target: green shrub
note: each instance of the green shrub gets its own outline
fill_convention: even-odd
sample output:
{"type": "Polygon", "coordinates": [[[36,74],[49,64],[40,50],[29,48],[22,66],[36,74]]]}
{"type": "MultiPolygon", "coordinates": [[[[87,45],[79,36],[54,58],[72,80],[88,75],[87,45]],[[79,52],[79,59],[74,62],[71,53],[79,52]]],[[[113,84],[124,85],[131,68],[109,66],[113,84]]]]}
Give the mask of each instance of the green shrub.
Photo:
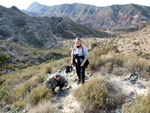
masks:
{"type": "Polygon", "coordinates": [[[17,108],[21,108],[25,106],[26,105],[26,101],[18,101],[14,103],[13,103],[11,107],[13,109],[17,108]]]}
{"type": "Polygon", "coordinates": [[[150,113],[150,91],[148,91],[148,94],[146,96],[142,95],[140,95],[136,94],[136,96],[135,100],[132,100],[130,106],[128,102],[126,102],[123,106],[123,112],[126,113],[150,113]]]}
{"type": "Polygon", "coordinates": [[[8,98],[9,100],[9,95],[8,91],[4,90],[5,89],[0,89],[0,100],[4,99],[5,101],[9,101],[8,98]]]}
{"type": "Polygon", "coordinates": [[[38,103],[39,101],[43,101],[42,100],[47,98],[51,96],[48,94],[49,92],[48,88],[44,87],[46,86],[39,86],[39,87],[32,89],[31,93],[29,95],[29,100],[32,106],[33,105],[39,104],[38,103]]]}
{"type": "Polygon", "coordinates": [[[75,95],[78,101],[81,101],[84,109],[85,111],[86,112],[91,111],[89,112],[93,112],[97,110],[101,110],[103,109],[110,110],[114,108],[118,105],[124,102],[124,97],[126,97],[122,94],[121,94],[119,90],[116,90],[116,88],[114,88],[112,84],[106,80],[100,79],[96,78],[98,79],[94,79],[89,81],[83,85],[78,89],[79,90],[75,92],[75,95]]]}
{"type": "Polygon", "coordinates": [[[6,95],[6,91],[2,89],[0,91],[0,99],[1,99],[6,95]]]}
{"type": "Polygon", "coordinates": [[[0,63],[1,65],[4,64],[7,59],[7,56],[3,54],[0,54],[0,63]]]}

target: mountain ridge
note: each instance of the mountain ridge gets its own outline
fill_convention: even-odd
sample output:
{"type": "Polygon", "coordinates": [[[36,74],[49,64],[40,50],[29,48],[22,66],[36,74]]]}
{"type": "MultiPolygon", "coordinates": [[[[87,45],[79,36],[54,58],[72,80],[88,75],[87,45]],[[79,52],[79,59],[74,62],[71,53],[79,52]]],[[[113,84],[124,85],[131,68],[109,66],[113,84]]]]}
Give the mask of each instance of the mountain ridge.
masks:
{"type": "MultiPolygon", "coordinates": [[[[124,26],[137,24],[142,22],[145,21],[150,21],[150,7],[146,6],[139,5],[135,4],[117,5],[108,6],[104,7],[100,7],[92,5],[84,4],[74,3],[72,4],[66,4],[50,6],[45,6],[44,8],[36,10],[34,8],[31,13],[29,10],[23,11],[26,13],[30,15],[31,16],[66,16],[70,18],[76,22],[79,23],[91,26],[91,27],[99,29],[102,28],[122,27],[124,26]],[[32,14],[33,12],[34,14],[34,15],[32,14]],[[40,10],[42,11],[39,11],[40,10]]],[[[34,6],[32,5],[31,5],[30,8],[34,6]]]]}

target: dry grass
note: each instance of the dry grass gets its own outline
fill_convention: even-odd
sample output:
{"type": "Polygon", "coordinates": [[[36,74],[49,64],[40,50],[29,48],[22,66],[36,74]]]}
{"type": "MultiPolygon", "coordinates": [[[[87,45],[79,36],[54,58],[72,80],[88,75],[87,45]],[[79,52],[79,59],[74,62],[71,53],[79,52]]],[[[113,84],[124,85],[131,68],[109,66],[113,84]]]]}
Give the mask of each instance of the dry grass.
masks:
{"type": "Polygon", "coordinates": [[[12,109],[19,108],[17,107],[21,108],[25,106],[26,105],[26,101],[18,101],[14,103],[13,104],[11,107],[12,109]]]}
{"type": "Polygon", "coordinates": [[[136,97],[134,101],[133,99],[131,103],[130,106],[128,102],[125,102],[127,103],[123,105],[123,112],[128,113],[150,113],[150,98],[149,100],[150,96],[150,91],[147,95],[147,96],[140,95],[136,94],[136,97]]]}
{"type": "Polygon", "coordinates": [[[30,92],[31,88],[30,82],[28,81],[25,82],[19,85],[14,89],[12,94],[15,99],[15,100],[19,100],[21,98],[25,97],[27,94],[28,93],[30,92]]]}
{"type": "Polygon", "coordinates": [[[50,101],[43,101],[38,104],[38,105],[31,109],[29,113],[53,113],[57,110],[56,109],[53,104],[52,105],[50,101]]]}
{"type": "Polygon", "coordinates": [[[49,91],[45,86],[39,86],[39,87],[32,89],[31,92],[28,97],[28,100],[31,105],[36,105],[41,101],[45,99],[50,99],[52,96],[49,91]]]}

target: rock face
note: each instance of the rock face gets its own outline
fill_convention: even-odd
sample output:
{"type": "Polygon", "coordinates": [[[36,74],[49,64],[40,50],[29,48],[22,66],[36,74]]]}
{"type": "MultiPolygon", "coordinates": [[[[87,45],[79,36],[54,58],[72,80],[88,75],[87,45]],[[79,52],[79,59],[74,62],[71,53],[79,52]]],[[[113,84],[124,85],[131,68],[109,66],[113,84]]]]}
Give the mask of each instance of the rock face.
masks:
{"type": "Polygon", "coordinates": [[[105,28],[114,27],[123,27],[127,25],[131,25],[143,22],[144,21],[149,21],[150,13],[150,7],[133,4],[121,5],[115,5],[104,7],[97,7],[92,5],[80,4],[75,3],[73,4],[66,4],[51,6],[45,6],[34,2],[34,3],[31,4],[24,12],[32,16],[65,16],[69,17],[79,23],[85,24],[91,26],[95,28],[99,28],[99,29],[103,27],[105,28]]]}
{"type": "Polygon", "coordinates": [[[85,36],[91,37],[89,36],[102,37],[109,36],[107,33],[101,32],[93,29],[89,27],[83,26],[85,25],[80,25],[75,23],[67,17],[31,17],[22,12],[14,6],[11,8],[6,8],[2,6],[0,6],[0,39],[3,40],[8,40],[16,42],[21,44],[25,44],[34,47],[39,47],[50,48],[57,44],[58,41],[65,39],[73,39],[76,37],[87,37],[85,36]]]}

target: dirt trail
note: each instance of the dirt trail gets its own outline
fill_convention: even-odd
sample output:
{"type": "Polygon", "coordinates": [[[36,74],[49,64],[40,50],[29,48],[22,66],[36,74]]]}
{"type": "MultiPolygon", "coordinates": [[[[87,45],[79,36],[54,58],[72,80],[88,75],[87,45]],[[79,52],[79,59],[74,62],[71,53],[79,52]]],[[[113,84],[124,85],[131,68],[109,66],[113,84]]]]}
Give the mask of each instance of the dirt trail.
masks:
{"type": "MultiPolygon", "coordinates": [[[[82,85],[77,85],[76,82],[73,82],[71,85],[71,89],[66,90],[61,93],[61,94],[56,96],[56,98],[53,103],[58,109],[57,113],[82,113],[81,109],[80,108],[80,103],[76,101],[76,100],[72,93],[75,89],[81,86],[82,85]]],[[[116,86],[120,87],[124,93],[128,94],[126,95],[130,94],[131,91],[135,92],[135,90],[138,94],[142,94],[146,95],[148,91],[149,85],[149,81],[138,80],[138,82],[140,82],[147,87],[144,89],[139,89],[137,85],[137,84],[132,85],[130,81],[124,81],[122,80],[126,77],[124,76],[120,76],[110,75],[109,77],[111,82],[116,86]]],[[[107,77],[105,76],[98,76],[100,72],[95,72],[97,73],[93,73],[93,74],[89,79],[98,77],[103,78],[107,77]]],[[[71,81],[72,83],[71,79],[67,80],[70,82],[71,81]]],[[[75,75],[74,76],[75,78],[75,75]]]]}
{"type": "Polygon", "coordinates": [[[80,110],[80,104],[81,103],[77,102],[75,98],[71,92],[77,88],[78,87],[80,87],[75,84],[77,83],[75,83],[70,86],[73,88],[64,91],[60,94],[56,96],[56,98],[53,103],[55,104],[56,108],[58,108],[58,109],[57,113],[78,113],[80,111],[80,113],[82,113],[80,110]]]}

